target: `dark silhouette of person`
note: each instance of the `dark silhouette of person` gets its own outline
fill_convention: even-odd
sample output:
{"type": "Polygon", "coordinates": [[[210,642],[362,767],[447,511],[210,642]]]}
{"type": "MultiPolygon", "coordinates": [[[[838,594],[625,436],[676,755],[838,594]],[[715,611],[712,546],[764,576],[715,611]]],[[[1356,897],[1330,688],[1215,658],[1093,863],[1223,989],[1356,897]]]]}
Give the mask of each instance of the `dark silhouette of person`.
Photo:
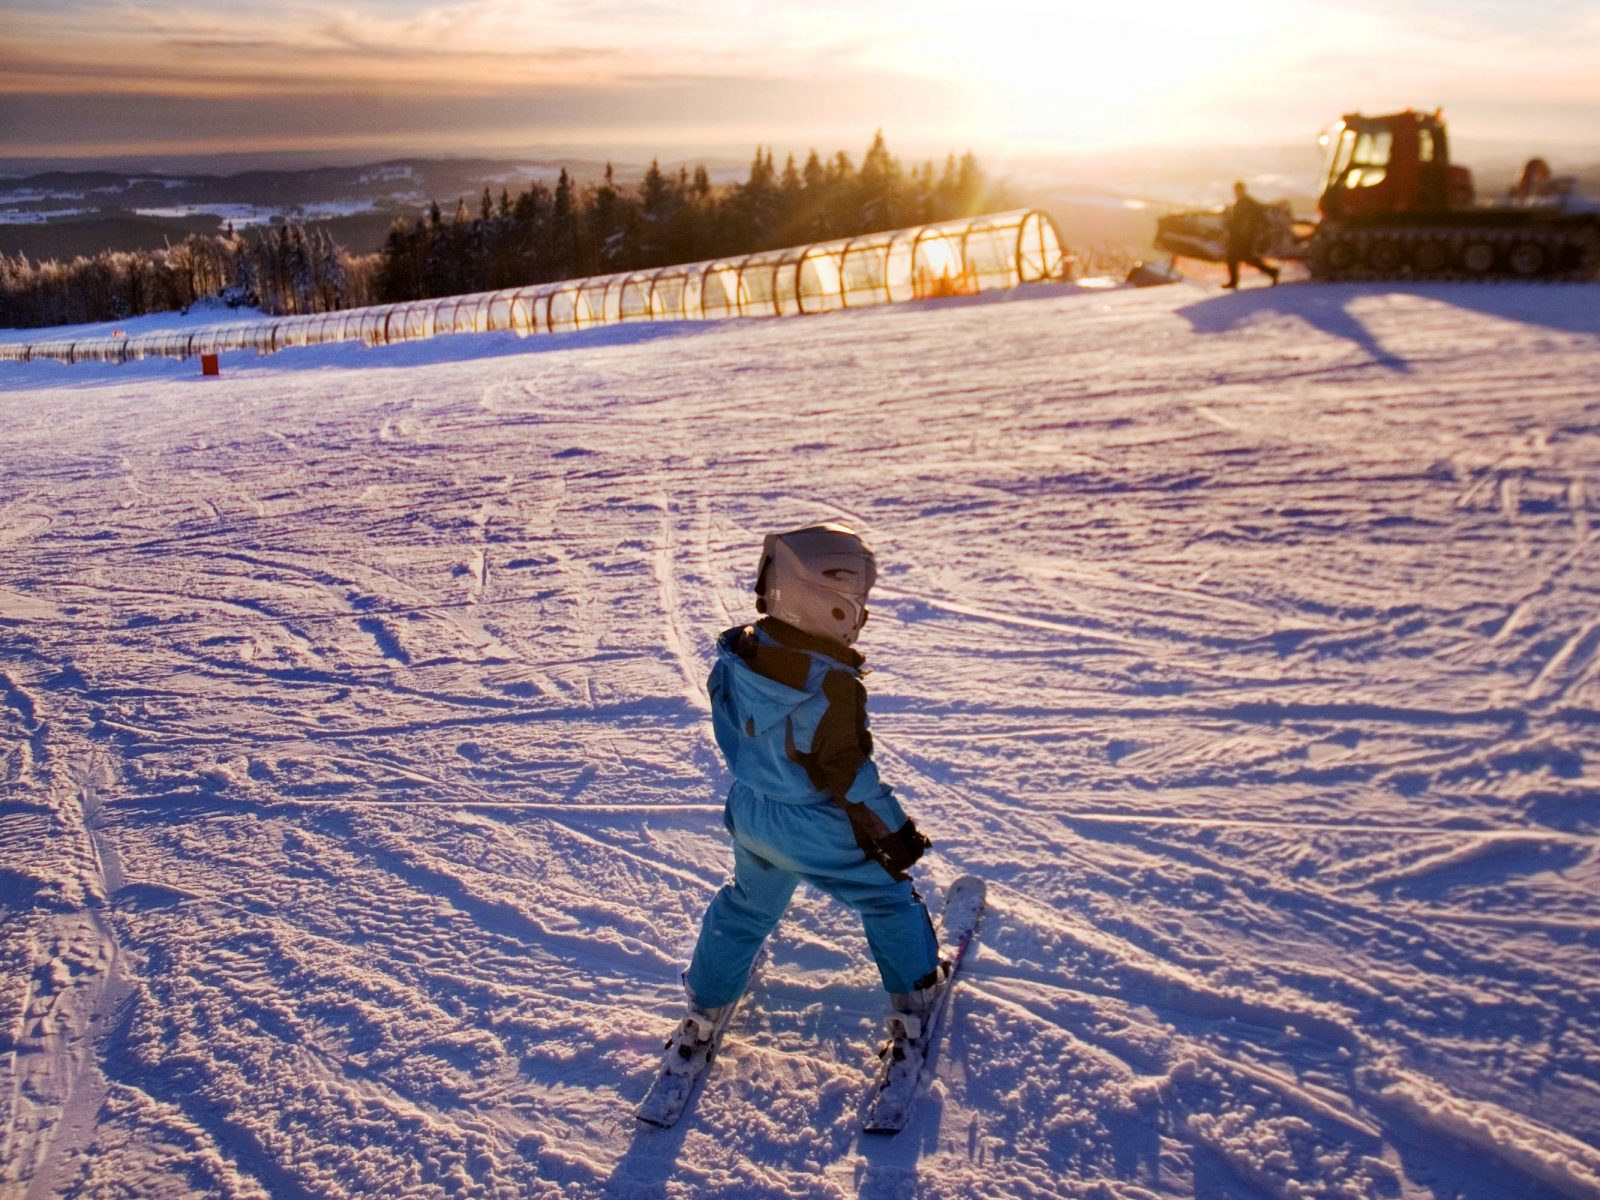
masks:
{"type": "Polygon", "coordinates": [[[1269,276],[1274,286],[1279,281],[1279,268],[1269,265],[1258,256],[1257,250],[1261,238],[1267,227],[1266,213],[1261,204],[1249,195],[1244,182],[1239,181],[1234,184],[1235,202],[1228,212],[1225,223],[1226,241],[1226,256],[1229,278],[1224,288],[1236,290],[1239,286],[1239,269],[1242,262],[1269,276]]]}
{"type": "Polygon", "coordinates": [[[1546,160],[1541,157],[1535,157],[1528,160],[1510,194],[1513,199],[1520,201],[1528,201],[1552,194],[1552,172],[1546,160]]]}

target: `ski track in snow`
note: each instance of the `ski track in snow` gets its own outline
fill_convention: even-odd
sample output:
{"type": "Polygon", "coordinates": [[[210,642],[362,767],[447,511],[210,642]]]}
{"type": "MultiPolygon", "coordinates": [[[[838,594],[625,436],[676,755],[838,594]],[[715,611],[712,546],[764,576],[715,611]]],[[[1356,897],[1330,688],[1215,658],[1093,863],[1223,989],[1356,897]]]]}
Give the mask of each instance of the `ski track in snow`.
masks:
{"type": "Polygon", "coordinates": [[[1188,285],[1141,292],[1027,288],[1010,297],[779,321],[607,329],[525,342],[490,334],[377,350],[340,346],[225,358],[219,381],[183,363],[0,365],[0,1195],[21,1197],[180,1196],[1366,1198],[1600,1198],[1600,544],[1600,287],[1290,286],[1219,297],[1188,285]],[[803,888],[697,1105],[673,1131],[635,1125],[702,908],[729,866],[703,684],[716,632],[753,615],[747,590],[762,532],[822,518],[851,520],[876,544],[884,574],[863,639],[881,767],[937,846],[918,873],[928,893],[966,871],[990,880],[991,912],[911,1127],[887,1142],[857,1136],[883,1005],[853,918],[803,888]]]}

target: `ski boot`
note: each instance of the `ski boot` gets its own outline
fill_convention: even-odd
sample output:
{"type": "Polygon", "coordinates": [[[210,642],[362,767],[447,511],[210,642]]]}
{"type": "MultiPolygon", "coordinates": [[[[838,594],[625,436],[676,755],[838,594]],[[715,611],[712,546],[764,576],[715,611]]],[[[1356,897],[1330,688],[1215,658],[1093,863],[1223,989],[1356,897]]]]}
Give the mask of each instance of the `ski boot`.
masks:
{"type": "Polygon", "coordinates": [[[667,1052],[665,1064],[669,1070],[676,1063],[682,1063],[686,1071],[699,1058],[710,1059],[712,1052],[712,1044],[720,1027],[722,1017],[729,1006],[704,1007],[692,1002],[664,1045],[667,1052]]]}
{"type": "Polygon", "coordinates": [[[905,1058],[907,1045],[922,1040],[952,970],[951,962],[941,960],[932,972],[919,981],[920,986],[910,993],[893,993],[890,997],[890,1010],[886,1017],[888,1039],[880,1051],[880,1056],[897,1062],[905,1058]]]}

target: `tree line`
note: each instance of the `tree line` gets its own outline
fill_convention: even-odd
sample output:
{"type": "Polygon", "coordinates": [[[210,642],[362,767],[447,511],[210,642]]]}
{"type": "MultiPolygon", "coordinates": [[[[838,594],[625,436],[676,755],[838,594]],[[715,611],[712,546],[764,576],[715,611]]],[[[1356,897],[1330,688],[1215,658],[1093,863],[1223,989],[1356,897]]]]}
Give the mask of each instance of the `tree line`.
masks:
{"type": "Polygon", "coordinates": [[[475,213],[461,200],[448,220],[436,201],[419,220],[395,222],[380,253],[352,256],[321,230],[288,223],[242,234],[194,235],[163,248],[36,262],[0,254],[0,326],[29,327],[111,321],[167,310],[184,310],[198,301],[217,297],[276,315],[323,312],[375,303],[430,298],[717,258],[967,216],[1003,203],[972,154],[906,167],[890,152],[880,131],[858,167],[843,150],[824,160],[814,149],[800,165],[791,154],[780,171],[770,148],[758,149],[744,181],[714,185],[705,166],[664,172],[655,160],[636,186],[620,185],[609,164],[601,182],[579,186],[563,168],[555,185],[535,183],[515,197],[503,188],[497,202],[486,187],[475,213]]]}
{"type": "Polygon", "coordinates": [[[182,311],[201,300],[217,298],[277,315],[324,312],[373,302],[378,255],[350,256],[321,228],[309,230],[292,223],[240,234],[230,228],[220,235],[194,235],[156,250],[104,251],[96,255],[38,262],[0,254],[0,326],[29,327],[114,321],[161,311],[182,311]]]}
{"type": "Polygon", "coordinates": [[[770,148],[757,150],[746,179],[733,185],[714,186],[704,165],[667,173],[655,160],[636,187],[619,186],[609,165],[601,182],[580,188],[563,168],[553,188],[537,182],[515,197],[503,188],[497,201],[486,187],[474,213],[462,199],[448,220],[437,203],[420,220],[395,223],[381,252],[376,291],[383,302],[430,298],[718,258],[978,214],[1000,200],[972,154],[906,167],[890,153],[880,131],[858,167],[843,150],[824,160],[814,149],[800,166],[791,154],[779,171],[770,148]]]}

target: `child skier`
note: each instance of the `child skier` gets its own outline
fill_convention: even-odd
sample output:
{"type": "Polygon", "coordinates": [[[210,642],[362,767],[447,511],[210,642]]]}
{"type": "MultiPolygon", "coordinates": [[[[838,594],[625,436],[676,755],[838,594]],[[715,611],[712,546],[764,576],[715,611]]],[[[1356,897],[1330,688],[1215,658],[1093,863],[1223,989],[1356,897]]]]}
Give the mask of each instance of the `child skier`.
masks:
{"type": "Polygon", "coordinates": [[[823,524],[765,537],[755,588],[760,621],[722,633],[708,684],[716,740],[734,776],[723,819],[733,839],[734,877],[713,897],[684,981],[691,1003],[670,1044],[686,1057],[712,1037],[718,1017],[742,993],[753,960],[802,879],[859,911],[890,1004],[890,1039],[917,1037],[948,968],[941,964],[929,917],[906,872],[931,844],[916,828],[875,769],[861,681],[863,657],[851,648],[867,618],[866,600],[876,576],[875,555],[861,537],[840,524],[823,524]]]}

